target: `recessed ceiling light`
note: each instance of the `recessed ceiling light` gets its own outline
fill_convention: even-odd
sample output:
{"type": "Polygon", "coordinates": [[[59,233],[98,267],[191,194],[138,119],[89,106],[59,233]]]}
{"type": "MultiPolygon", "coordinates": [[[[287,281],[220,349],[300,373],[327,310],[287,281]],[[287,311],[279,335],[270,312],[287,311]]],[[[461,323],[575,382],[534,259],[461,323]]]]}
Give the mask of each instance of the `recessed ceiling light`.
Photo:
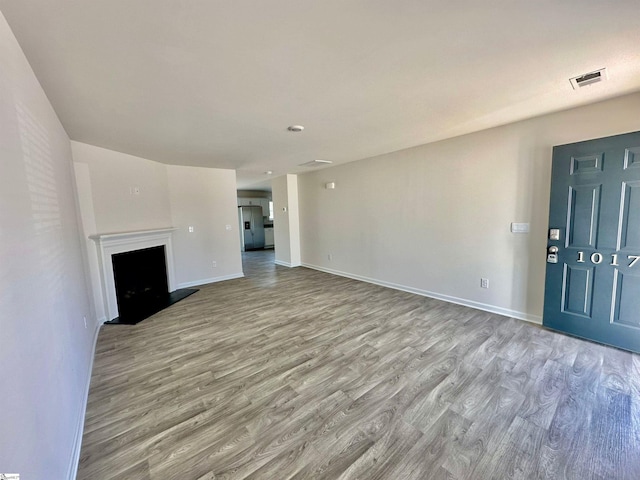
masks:
{"type": "Polygon", "coordinates": [[[304,130],[304,126],[300,125],[292,125],[287,128],[288,131],[293,132],[301,132],[304,130]]]}
{"type": "Polygon", "coordinates": [[[263,172],[267,175],[272,175],[273,173],[273,171],[270,170],[263,172]]]}

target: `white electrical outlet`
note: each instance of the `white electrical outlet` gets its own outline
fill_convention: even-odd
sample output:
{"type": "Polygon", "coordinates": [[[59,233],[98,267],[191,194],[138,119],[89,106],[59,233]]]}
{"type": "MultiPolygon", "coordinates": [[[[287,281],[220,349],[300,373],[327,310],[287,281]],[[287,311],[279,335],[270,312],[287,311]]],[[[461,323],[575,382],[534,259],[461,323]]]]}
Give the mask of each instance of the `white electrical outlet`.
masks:
{"type": "Polygon", "coordinates": [[[194,232],[194,228],[193,226],[189,226],[188,229],[189,233],[193,233],[194,232]]]}
{"type": "Polygon", "coordinates": [[[212,267],[215,267],[213,268],[217,267],[217,263],[216,261],[212,261],[212,267]]]}
{"type": "Polygon", "coordinates": [[[481,288],[489,289],[489,279],[487,278],[481,278],[481,285],[480,283],[481,288]]]}
{"type": "Polygon", "coordinates": [[[231,225],[227,224],[228,225],[225,225],[226,230],[229,231],[232,229],[231,225]]]}

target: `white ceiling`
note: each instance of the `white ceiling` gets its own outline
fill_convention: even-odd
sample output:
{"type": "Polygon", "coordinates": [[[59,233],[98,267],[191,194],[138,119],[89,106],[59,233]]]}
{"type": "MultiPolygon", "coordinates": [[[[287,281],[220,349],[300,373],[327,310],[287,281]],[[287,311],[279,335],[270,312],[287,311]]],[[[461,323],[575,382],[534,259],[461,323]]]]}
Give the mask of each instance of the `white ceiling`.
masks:
{"type": "Polygon", "coordinates": [[[237,169],[239,188],[253,187],[266,179],[266,169],[277,175],[309,171],[297,165],[318,158],[344,163],[640,90],[640,0],[319,0],[181,0],[0,0],[0,6],[71,139],[167,163],[237,169]],[[607,66],[610,80],[574,92],[568,78],[607,66]],[[295,123],[307,127],[302,134],[292,134],[286,128],[295,123]]]}

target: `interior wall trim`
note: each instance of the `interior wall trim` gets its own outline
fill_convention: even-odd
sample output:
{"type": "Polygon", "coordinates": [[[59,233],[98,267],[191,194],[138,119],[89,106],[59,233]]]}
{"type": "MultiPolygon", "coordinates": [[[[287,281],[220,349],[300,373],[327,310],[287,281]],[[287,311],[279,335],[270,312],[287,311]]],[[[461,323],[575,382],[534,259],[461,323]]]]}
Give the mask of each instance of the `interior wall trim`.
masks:
{"type": "Polygon", "coordinates": [[[182,283],[177,284],[177,289],[195,287],[212,283],[235,279],[244,277],[244,272],[239,273],[231,274],[223,276],[214,277],[182,283]]]}
{"type": "Polygon", "coordinates": [[[91,355],[82,404],[82,409],[78,419],[75,431],[72,453],[68,470],[67,479],[72,480],[76,479],[79,465],[86,411],[92,374],[99,332],[102,325],[106,320],[103,316],[95,325],[91,355]]]}
{"type": "Polygon", "coordinates": [[[530,322],[535,324],[542,325],[542,317],[524,312],[517,311],[479,302],[429,291],[393,283],[358,275],[331,269],[303,262],[302,266],[327,273],[345,277],[398,290],[444,301],[513,318],[530,322]]]}
{"type": "Polygon", "coordinates": [[[293,268],[302,266],[306,266],[304,264],[300,263],[294,264],[287,262],[285,262],[280,260],[276,260],[273,262],[277,265],[284,266],[284,267],[293,268]]]}

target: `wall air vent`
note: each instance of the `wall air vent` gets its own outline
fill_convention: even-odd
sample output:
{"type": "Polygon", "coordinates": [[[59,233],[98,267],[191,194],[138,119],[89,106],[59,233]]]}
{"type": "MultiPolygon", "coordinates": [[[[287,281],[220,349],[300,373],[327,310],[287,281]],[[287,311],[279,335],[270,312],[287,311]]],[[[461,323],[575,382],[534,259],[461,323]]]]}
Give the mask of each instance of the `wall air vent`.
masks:
{"type": "Polygon", "coordinates": [[[318,160],[313,160],[299,165],[299,166],[310,167],[317,167],[327,165],[333,163],[332,161],[328,160],[324,160],[316,159],[318,160]]]}
{"type": "Polygon", "coordinates": [[[580,75],[569,80],[574,90],[600,82],[607,79],[607,72],[606,67],[598,70],[580,75]]]}

